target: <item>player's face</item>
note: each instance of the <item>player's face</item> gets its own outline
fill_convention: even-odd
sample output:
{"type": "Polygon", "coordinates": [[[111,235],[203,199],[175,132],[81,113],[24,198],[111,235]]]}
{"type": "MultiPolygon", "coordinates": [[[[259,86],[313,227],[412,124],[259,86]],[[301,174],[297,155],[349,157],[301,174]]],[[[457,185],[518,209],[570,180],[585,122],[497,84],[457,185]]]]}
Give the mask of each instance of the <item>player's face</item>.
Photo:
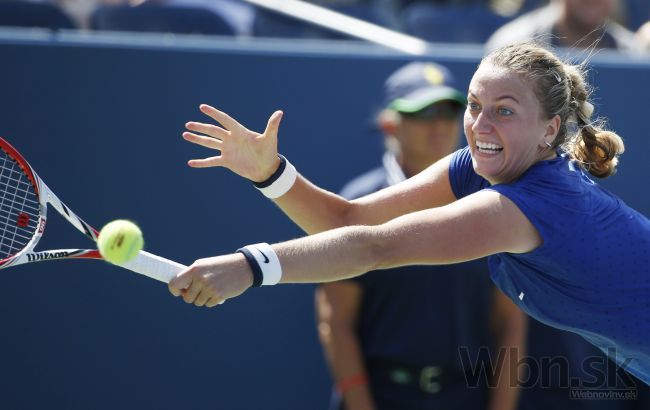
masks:
{"type": "Polygon", "coordinates": [[[539,102],[530,83],[525,81],[518,75],[505,69],[495,67],[489,64],[481,64],[471,80],[468,96],[468,104],[464,117],[464,129],[471,152],[475,171],[493,184],[513,181],[537,161],[554,154],[545,148],[544,140],[552,141],[556,131],[553,127],[554,121],[544,120],[539,102]]]}
{"type": "Polygon", "coordinates": [[[423,117],[402,115],[396,127],[395,137],[399,140],[403,160],[411,162],[406,167],[423,168],[433,163],[452,152],[458,147],[460,133],[459,108],[457,104],[449,101],[444,101],[433,105],[431,110],[432,114],[423,117]]]}

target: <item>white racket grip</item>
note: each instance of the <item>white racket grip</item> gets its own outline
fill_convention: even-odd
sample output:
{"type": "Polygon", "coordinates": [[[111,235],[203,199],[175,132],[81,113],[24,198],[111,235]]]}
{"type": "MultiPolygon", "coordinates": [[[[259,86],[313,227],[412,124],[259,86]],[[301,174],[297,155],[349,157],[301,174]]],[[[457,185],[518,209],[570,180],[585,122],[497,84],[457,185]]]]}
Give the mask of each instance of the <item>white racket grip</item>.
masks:
{"type": "Polygon", "coordinates": [[[138,255],[133,259],[124,263],[118,265],[122,267],[168,284],[170,280],[175,277],[178,273],[187,268],[187,266],[181,264],[165,258],[141,250],[138,255]]]}

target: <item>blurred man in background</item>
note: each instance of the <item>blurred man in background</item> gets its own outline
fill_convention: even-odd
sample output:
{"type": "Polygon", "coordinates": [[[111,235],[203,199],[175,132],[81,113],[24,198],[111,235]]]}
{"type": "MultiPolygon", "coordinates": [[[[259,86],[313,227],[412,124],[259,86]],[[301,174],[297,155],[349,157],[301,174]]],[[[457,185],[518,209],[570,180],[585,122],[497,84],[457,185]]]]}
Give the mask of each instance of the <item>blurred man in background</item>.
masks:
{"type": "Polygon", "coordinates": [[[611,19],[617,8],[619,0],[552,0],[549,5],[527,13],[501,27],[491,36],[486,45],[486,49],[490,51],[513,42],[531,39],[537,39],[556,47],[587,48],[594,47],[621,50],[637,50],[638,46],[631,31],[611,19]]]}

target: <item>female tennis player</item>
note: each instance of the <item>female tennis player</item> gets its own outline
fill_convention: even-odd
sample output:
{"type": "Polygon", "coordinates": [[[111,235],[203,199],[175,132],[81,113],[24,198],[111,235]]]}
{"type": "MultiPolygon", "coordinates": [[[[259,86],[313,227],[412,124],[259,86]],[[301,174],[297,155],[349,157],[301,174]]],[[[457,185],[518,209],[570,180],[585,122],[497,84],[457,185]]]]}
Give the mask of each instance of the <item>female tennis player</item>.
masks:
{"type": "Polygon", "coordinates": [[[273,113],[263,134],[250,131],[226,114],[204,104],[200,110],[224,126],[191,122],[184,136],[188,141],[221,151],[219,156],[188,162],[191,167],[223,166],[256,183],[259,189],[311,236],[273,245],[263,244],[248,245],[234,254],[198,260],[170,282],[170,292],[192,304],[210,307],[262,284],[332,281],[362,274],[366,271],[412,264],[449,264],[488,256],[492,280],[524,311],[550,326],[577,333],[609,354],[621,366],[650,385],[650,221],[592,181],[587,174],[602,178],[614,174],[623,145],[621,138],[591,119],[593,108],[582,68],[564,63],[552,53],[532,43],[521,43],[496,50],[483,59],[470,83],[464,125],[468,146],[443,159],[407,181],[351,202],[317,187],[296,173],[294,166],[277,154],[277,134],[282,112],[273,113]]]}

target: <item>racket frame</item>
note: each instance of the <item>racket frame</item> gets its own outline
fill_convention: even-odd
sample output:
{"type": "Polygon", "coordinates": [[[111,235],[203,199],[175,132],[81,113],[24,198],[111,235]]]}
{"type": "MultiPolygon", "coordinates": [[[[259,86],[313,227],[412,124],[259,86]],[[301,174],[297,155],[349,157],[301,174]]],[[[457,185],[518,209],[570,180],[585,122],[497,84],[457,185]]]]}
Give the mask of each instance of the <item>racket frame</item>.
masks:
{"type": "MultiPolygon", "coordinates": [[[[62,249],[34,251],[46,228],[48,203],[52,205],[57,211],[62,216],[79,231],[95,243],[100,233],[78,216],[52,192],[20,153],[10,144],[4,138],[0,137],[0,148],[15,160],[17,164],[24,172],[34,187],[39,204],[39,216],[33,237],[19,252],[4,259],[0,260],[0,269],[2,269],[27,263],[66,259],[92,259],[105,260],[97,249],[62,249]]],[[[167,283],[187,266],[141,250],[133,260],[117,265],[160,281],[167,283]]]]}

